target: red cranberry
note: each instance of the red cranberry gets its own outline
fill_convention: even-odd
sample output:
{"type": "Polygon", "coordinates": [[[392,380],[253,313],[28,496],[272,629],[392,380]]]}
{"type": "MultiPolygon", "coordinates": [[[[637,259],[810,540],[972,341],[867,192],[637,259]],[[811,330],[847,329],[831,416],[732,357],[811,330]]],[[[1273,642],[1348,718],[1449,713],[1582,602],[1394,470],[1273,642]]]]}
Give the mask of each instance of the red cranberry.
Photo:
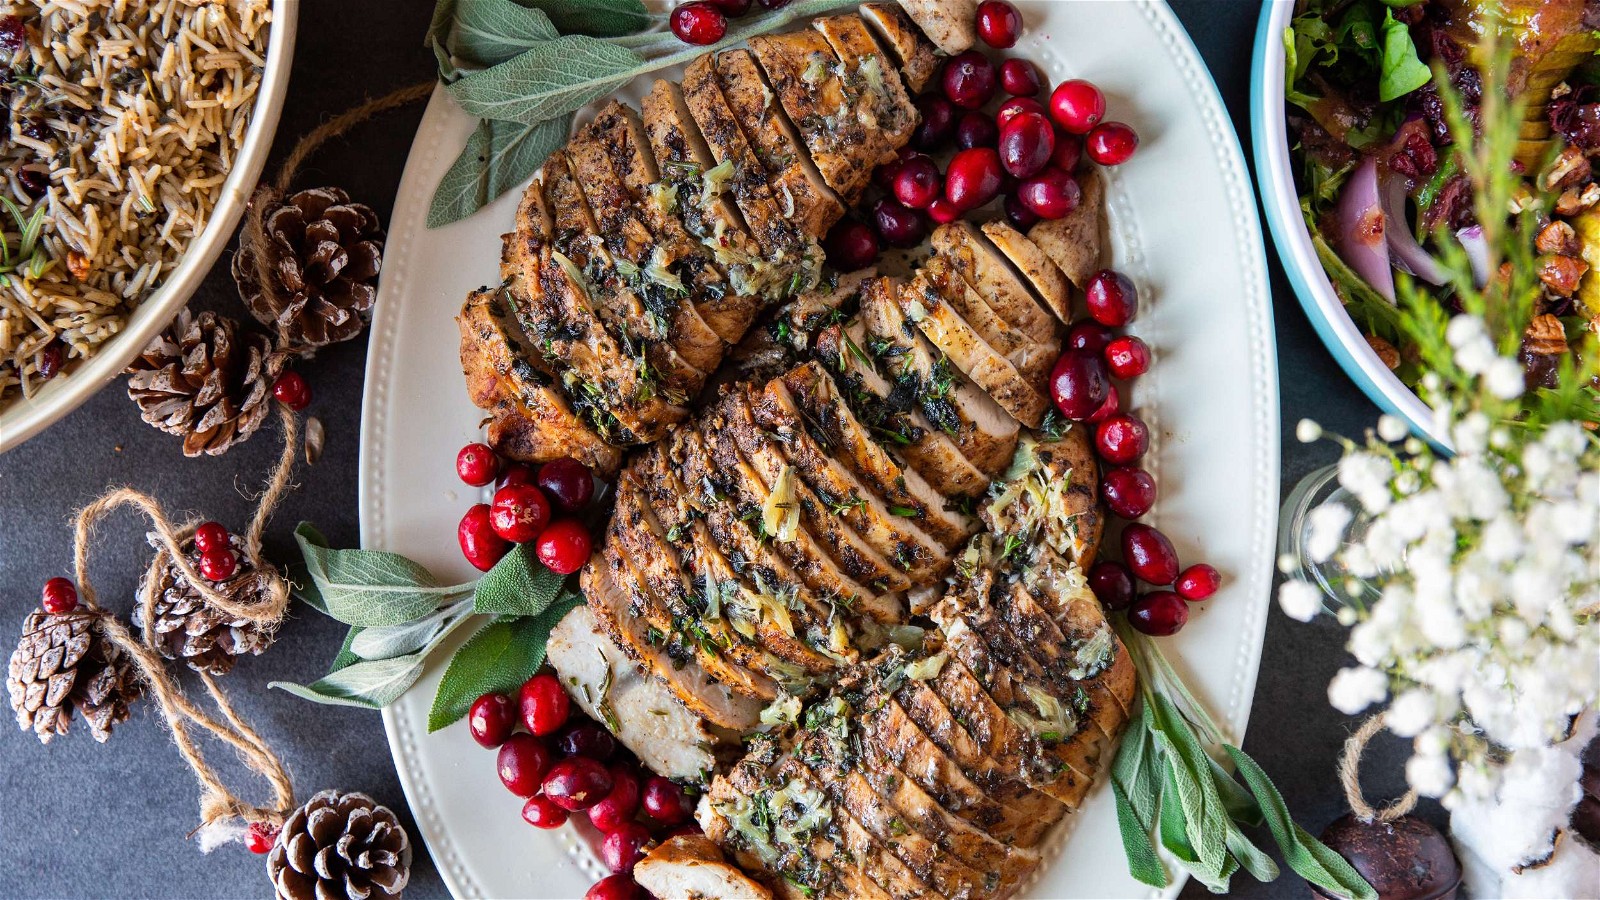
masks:
{"type": "Polygon", "coordinates": [[[1204,563],[1193,565],[1185,569],[1178,577],[1175,583],[1175,591],[1186,600],[1193,602],[1207,599],[1217,591],[1220,583],[1220,573],[1213,567],[1204,563]]]}
{"type": "Polygon", "coordinates": [[[1156,498],[1156,485],[1151,475],[1143,469],[1131,467],[1116,467],[1103,472],[1101,485],[1102,495],[1109,509],[1116,515],[1125,519],[1136,519],[1147,513],[1153,505],[1156,498]]]}
{"type": "Polygon", "coordinates": [[[933,160],[925,156],[918,156],[902,164],[895,178],[893,190],[895,197],[903,205],[912,209],[926,209],[932,202],[943,194],[943,186],[940,172],[933,160]]]}
{"type": "Polygon", "coordinates": [[[1102,561],[1095,564],[1088,572],[1087,579],[1089,586],[1102,605],[1109,610],[1121,610],[1132,604],[1135,598],[1135,587],[1132,575],[1125,565],[1112,561],[1102,561]]]}
{"type": "Polygon", "coordinates": [[[1103,119],[1105,112],[1105,98],[1099,89],[1089,81],[1079,79],[1062,82],[1053,91],[1050,100],[1051,113],[1058,124],[1069,133],[1082,135],[1090,132],[1103,119]]]}
{"type": "Polygon", "coordinates": [[[873,171],[872,179],[874,185],[886,192],[892,193],[895,180],[903,164],[903,160],[896,159],[878,166],[873,171]]]}
{"type": "Polygon", "coordinates": [[[570,714],[570,699],[561,686],[558,678],[550,672],[540,672],[529,678],[520,688],[518,702],[522,722],[533,734],[541,736],[555,733],[565,725],[570,714]]]}
{"type": "Polygon", "coordinates": [[[556,763],[550,767],[543,780],[543,794],[558,805],[572,812],[586,810],[595,805],[609,795],[613,787],[613,780],[610,772],[600,762],[584,757],[572,757],[556,763]]]}
{"type": "Polygon", "coordinates": [[[942,84],[945,95],[955,106],[974,111],[986,104],[994,96],[997,80],[994,66],[984,54],[975,50],[968,50],[950,59],[945,65],[942,76],[942,84]]]}
{"type": "Polygon", "coordinates": [[[964,150],[956,154],[949,164],[946,177],[946,197],[960,210],[969,211],[986,205],[998,195],[1003,181],[1003,168],[996,150],[987,147],[964,150]]]}
{"type": "Polygon", "coordinates": [[[1092,320],[1080,320],[1071,327],[1066,338],[1066,346],[1072,349],[1082,350],[1095,355],[1102,355],[1114,338],[1113,332],[1108,328],[1092,320]]]}
{"type": "Polygon", "coordinates": [[[65,347],[59,339],[53,339],[39,351],[36,367],[36,373],[42,380],[48,380],[58,374],[64,361],[65,347]]]}
{"type": "Polygon", "coordinates": [[[497,535],[513,543],[524,543],[536,538],[551,518],[550,504],[538,486],[527,484],[504,486],[495,492],[491,506],[491,525],[497,535]]]}
{"type": "Polygon", "coordinates": [[[1003,203],[1005,215],[1010,224],[1020,231],[1026,232],[1039,221],[1039,217],[1018,199],[1014,193],[1006,196],[1003,203]]]}
{"type": "Polygon", "coordinates": [[[1128,379],[1141,375],[1148,371],[1150,364],[1150,353],[1148,345],[1137,336],[1123,336],[1111,341],[1106,350],[1106,357],[1108,365],[1114,377],[1128,379]]]}
{"type": "Polygon", "coordinates": [[[921,120],[912,138],[912,146],[919,150],[933,152],[942,149],[954,136],[956,124],[956,109],[945,97],[935,94],[926,94],[916,100],[916,106],[921,116],[921,120]]]}
{"type": "Polygon", "coordinates": [[[978,35],[990,46],[1001,49],[1006,49],[1014,46],[1022,32],[1023,24],[1021,16],[1014,6],[1003,0],[986,0],[978,6],[976,24],[978,35]]]}
{"type": "Polygon", "coordinates": [[[206,521],[196,528],[193,537],[194,547],[202,553],[214,549],[230,547],[230,535],[226,527],[216,521],[206,521]]]}
{"type": "Polygon", "coordinates": [[[716,43],[724,37],[727,29],[727,19],[723,12],[707,0],[696,0],[696,2],[685,3],[674,8],[670,16],[671,31],[681,40],[691,45],[707,45],[716,43]]]}
{"type": "Polygon", "coordinates": [[[1029,60],[1012,58],[1003,61],[999,69],[999,75],[1002,88],[1008,93],[1020,97],[1033,97],[1041,91],[1043,83],[1042,76],[1037,66],[1029,60]]]}
{"type": "Polygon", "coordinates": [[[1134,153],[1137,148],[1139,140],[1136,132],[1128,125],[1118,122],[1104,122],[1094,127],[1085,140],[1085,150],[1090,159],[1103,166],[1115,166],[1126,162],[1134,153]]]}
{"type": "Polygon", "coordinates": [[[1081,351],[1066,350],[1057,361],[1050,376],[1051,394],[1057,408],[1068,419],[1083,420],[1098,410],[1105,400],[1110,387],[1103,361],[1098,357],[1081,351]]]}
{"type": "Polygon", "coordinates": [[[869,226],[862,222],[854,220],[844,220],[833,227],[824,243],[828,261],[841,271],[855,271],[871,265],[877,260],[880,249],[877,233],[869,226]]]}
{"type": "Polygon", "coordinates": [[[584,756],[602,761],[608,760],[615,753],[617,744],[612,734],[598,723],[584,719],[566,725],[556,740],[556,746],[564,756],[584,756]]]}
{"type": "Polygon", "coordinates": [[[884,241],[892,246],[903,248],[914,247],[926,238],[928,230],[926,220],[917,210],[908,207],[895,199],[886,197],[879,200],[874,206],[872,211],[877,228],[884,241]]]}
{"type": "Polygon", "coordinates": [[[1095,446],[1101,457],[1116,465],[1128,465],[1140,460],[1149,449],[1149,428],[1138,418],[1130,414],[1118,414],[1098,424],[1095,433],[1095,446]]]}
{"type": "Polygon", "coordinates": [[[1036,112],[1019,112],[1007,119],[1001,129],[998,142],[998,151],[1003,165],[1010,174],[1021,179],[1030,178],[1040,173],[1049,162],[1054,151],[1055,129],[1046,117],[1036,112]]]}
{"type": "Polygon", "coordinates": [[[559,574],[570,574],[579,570],[589,558],[592,548],[592,539],[586,528],[578,520],[562,519],[554,522],[542,531],[535,542],[536,556],[546,567],[559,574]]]}
{"type": "Polygon", "coordinates": [[[673,828],[665,833],[664,839],[668,839],[681,836],[703,836],[704,832],[697,822],[692,821],[673,828]]]}
{"type": "Polygon", "coordinates": [[[78,606],[79,600],[77,589],[72,581],[64,577],[56,577],[48,580],[43,587],[41,605],[44,611],[52,615],[64,615],[72,612],[78,606]]]}
{"type": "Polygon", "coordinates": [[[212,582],[222,582],[232,577],[237,570],[238,560],[231,548],[225,546],[200,553],[197,568],[200,575],[205,579],[212,582]]]}
{"type": "Polygon", "coordinates": [[[540,738],[524,733],[517,733],[510,736],[500,747],[497,757],[497,771],[504,786],[513,794],[523,797],[530,797],[536,794],[555,760],[552,752],[540,738]]]}
{"type": "Polygon", "coordinates": [[[15,15],[0,16],[0,52],[14,54],[21,50],[27,43],[26,27],[20,17],[15,15]]]}
{"type": "Polygon", "coordinates": [[[675,825],[687,821],[692,814],[692,807],[680,786],[666,777],[654,776],[645,783],[642,796],[643,809],[650,818],[663,825],[675,825]]]}
{"type": "Polygon", "coordinates": [[[956,144],[961,151],[979,147],[994,147],[998,139],[998,126],[992,117],[977,111],[973,111],[961,115],[956,128],[956,144]]]}
{"type": "Polygon", "coordinates": [[[472,443],[463,447],[458,453],[456,464],[456,471],[461,481],[472,486],[484,486],[494,481],[499,474],[500,464],[499,457],[491,447],[482,443],[472,443]]]}
{"type": "Polygon", "coordinates": [[[469,730],[473,738],[482,746],[488,748],[500,746],[510,737],[517,721],[517,708],[509,697],[497,692],[490,692],[479,697],[470,707],[468,717],[469,730]]]}
{"type": "Polygon", "coordinates": [[[728,17],[734,18],[746,15],[752,6],[752,0],[706,0],[728,17]]]}
{"type": "Polygon", "coordinates": [[[311,402],[312,397],[309,385],[298,372],[290,371],[282,374],[272,386],[273,397],[295,411],[304,410],[311,402]]]}
{"type": "Polygon", "coordinates": [[[499,486],[505,486],[515,484],[528,484],[536,482],[535,470],[530,466],[523,463],[512,463],[505,466],[499,480],[499,486]]]}
{"type": "Polygon", "coordinates": [[[600,854],[603,862],[613,873],[622,874],[631,873],[637,861],[644,856],[646,846],[651,842],[650,832],[642,825],[635,822],[628,822],[607,834],[602,843],[600,854]]]}
{"type": "Polygon", "coordinates": [[[557,829],[566,824],[569,818],[570,813],[543,795],[537,794],[527,800],[522,810],[522,818],[531,825],[543,829],[557,829]]]}
{"type": "Polygon", "coordinates": [[[600,832],[608,834],[633,821],[640,804],[640,786],[638,777],[626,766],[615,766],[610,769],[614,787],[607,796],[588,810],[591,822],[600,832]]]}
{"type": "Polygon", "coordinates": [[[930,218],[937,224],[948,224],[957,220],[961,217],[962,211],[946,197],[942,196],[930,203],[927,212],[930,218]]]}
{"type": "Polygon", "coordinates": [[[574,459],[563,457],[545,463],[538,469],[536,483],[553,506],[565,512],[579,512],[591,502],[595,491],[594,477],[588,467],[574,459]]]}
{"type": "Polygon", "coordinates": [[[252,821],[247,827],[244,839],[245,846],[252,853],[260,855],[270,852],[276,842],[280,829],[267,823],[252,821]]]}
{"type": "Polygon", "coordinates": [[[1184,600],[1172,591],[1151,591],[1140,597],[1128,610],[1129,621],[1138,630],[1151,636],[1167,636],[1177,633],[1187,622],[1188,610],[1184,600]]]}
{"type": "Polygon", "coordinates": [[[481,571],[489,571],[510,550],[511,544],[495,532],[490,520],[490,505],[481,503],[473,506],[464,515],[458,526],[458,541],[464,556],[473,566],[481,571]]]}
{"type": "Polygon", "coordinates": [[[1172,583],[1177,576],[1179,567],[1176,551],[1164,534],[1152,527],[1141,523],[1131,523],[1124,528],[1121,539],[1124,561],[1138,578],[1153,585],[1164,585],[1172,583]]]}
{"type": "Polygon", "coordinates": [[[1066,172],[1050,165],[1035,176],[1022,183],[1017,193],[1019,200],[1042,219],[1051,220],[1063,218],[1077,208],[1081,199],[1081,190],[1076,180],[1066,172]]]}
{"type": "Polygon", "coordinates": [[[1109,269],[1098,272],[1092,276],[1085,292],[1088,312],[1096,321],[1111,327],[1122,327],[1132,320],[1137,311],[1138,293],[1132,281],[1120,273],[1109,269]]]}
{"type": "MultiPolygon", "coordinates": [[[[645,894],[629,874],[613,874],[594,883],[585,895],[584,900],[638,900],[645,894]]],[[[784,6],[790,0],[762,0],[764,6],[771,1],[784,6]]]]}
{"type": "Polygon", "coordinates": [[[1116,386],[1112,385],[1109,389],[1105,401],[1100,408],[1085,421],[1091,424],[1098,424],[1120,413],[1120,393],[1116,386]]]}
{"type": "MultiPolygon", "coordinates": [[[[1041,115],[1046,115],[1046,108],[1036,100],[1029,97],[1015,97],[1002,104],[995,114],[995,122],[1003,131],[1006,125],[1014,118],[1023,113],[1037,113],[1041,115]]],[[[1054,131],[1054,127],[1052,123],[1049,127],[1054,131]]]]}

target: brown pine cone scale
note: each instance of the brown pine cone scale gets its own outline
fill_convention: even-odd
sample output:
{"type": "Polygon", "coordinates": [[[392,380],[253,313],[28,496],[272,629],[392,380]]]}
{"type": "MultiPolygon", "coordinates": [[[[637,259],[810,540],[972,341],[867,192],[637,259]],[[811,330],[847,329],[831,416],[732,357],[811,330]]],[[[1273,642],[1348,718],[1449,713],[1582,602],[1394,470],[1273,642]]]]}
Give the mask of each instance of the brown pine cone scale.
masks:
{"type": "MultiPolygon", "coordinates": [[[[275,623],[263,623],[233,616],[209,604],[165,551],[159,537],[151,534],[150,541],[159,551],[162,564],[154,571],[156,598],[149,621],[144,620],[142,600],[150,586],[148,571],[140,586],[141,608],[140,624],[147,634],[153,634],[155,648],[167,659],[182,660],[195,670],[219,676],[229,673],[240,656],[261,654],[275,639],[275,623]]],[[[265,559],[259,567],[250,563],[242,537],[230,534],[230,544],[237,559],[237,567],[230,579],[210,586],[236,604],[265,603],[278,573],[265,559]]],[[[180,546],[194,569],[199,565],[200,554],[191,538],[180,546]]]]}
{"type": "Polygon", "coordinates": [[[388,900],[400,897],[409,879],[412,851],[407,833],[392,812],[365,794],[326,790],[315,795],[286,821],[268,857],[268,873],[279,900],[388,900]]]}
{"type": "Polygon", "coordinates": [[[262,222],[265,244],[261,249],[247,236],[242,238],[231,270],[251,315],[276,332],[278,348],[293,355],[309,354],[324,346],[356,337],[364,327],[376,298],[376,280],[381,267],[383,233],[376,213],[364,204],[352,203],[345,191],[327,186],[294,193],[266,211],[262,222]],[[259,276],[257,253],[263,253],[274,284],[265,290],[259,276]]]}
{"type": "Polygon", "coordinates": [[[47,743],[56,735],[67,733],[74,709],[84,717],[94,738],[101,743],[109,739],[113,726],[129,719],[129,705],[143,694],[143,682],[129,659],[96,628],[93,614],[75,612],[57,616],[36,609],[24,621],[21,639],[9,662],[7,687],[20,729],[34,731],[42,742],[47,743]]]}

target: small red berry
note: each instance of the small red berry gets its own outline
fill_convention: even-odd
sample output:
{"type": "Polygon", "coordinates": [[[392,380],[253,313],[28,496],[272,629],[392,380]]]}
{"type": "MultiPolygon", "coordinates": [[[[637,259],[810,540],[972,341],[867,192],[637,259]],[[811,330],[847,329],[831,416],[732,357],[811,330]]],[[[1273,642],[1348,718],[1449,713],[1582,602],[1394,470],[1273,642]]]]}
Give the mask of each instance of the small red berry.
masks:
{"type": "Polygon", "coordinates": [[[563,808],[573,812],[586,810],[596,805],[612,792],[613,784],[612,775],[602,763],[585,757],[572,757],[554,764],[545,775],[543,786],[544,795],[563,808]]]}
{"type": "Polygon", "coordinates": [[[565,725],[570,714],[570,699],[555,675],[548,672],[542,672],[534,675],[523,684],[519,692],[518,703],[522,722],[533,734],[541,736],[553,734],[565,725]]]}
{"type": "Polygon", "coordinates": [[[956,128],[956,142],[958,149],[965,150],[981,147],[995,147],[999,133],[998,125],[994,118],[980,111],[975,110],[964,113],[958,121],[956,128]]]}
{"type": "Polygon", "coordinates": [[[1110,385],[1105,401],[1099,409],[1085,420],[1088,424],[1098,424],[1118,414],[1121,408],[1120,393],[1116,385],[1110,385]]]}
{"type": "Polygon", "coordinates": [[[956,207],[966,212],[988,204],[999,194],[1003,181],[1004,170],[997,152],[993,148],[983,147],[959,151],[949,163],[946,176],[946,196],[956,207]]]}
{"type": "Polygon", "coordinates": [[[489,505],[480,503],[473,506],[465,513],[458,526],[458,542],[465,558],[479,571],[488,571],[510,551],[511,544],[495,532],[491,522],[491,509],[489,505]]]}
{"type": "Polygon", "coordinates": [[[1039,221],[1039,216],[1021,202],[1015,194],[1009,194],[1004,199],[1003,206],[1006,217],[1012,226],[1025,233],[1039,221]]]}
{"type": "Polygon", "coordinates": [[[551,523],[538,537],[535,543],[536,554],[541,563],[558,574],[568,574],[578,571],[589,558],[592,548],[592,538],[581,523],[572,519],[562,519],[551,523]]]}
{"type": "Polygon", "coordinates": [[[903,248],[914,247],[926,238],[928,229],[925,218],[916,210],[908,207],[891,197],[880,198],[873,207],[872,212],[878,231],[884,241],[892,246],[903,248]]]}
{"type": "Polygon", "coordinates": [[[831,230],[824,243],[828,261],[839,270],[848,272],[858,270],[873,264],[877,260],[880,250],[878,235],[872,227],[858,220],[848,219],[842,221],[831,230]]]}
{"type": "Polygon", "coordinates": [[[517,720],[516,707],[510,698],[498,692],[491,692],[480,696],[470,707],[468,717],[469,730],[475,740],[482,746],[488,748],[500,746],[511,736],[517,720]]]}
{"type": "Polygon", "coordinates": [[[1104,363],[1099,357],[1082,351],[1068,350],[1063,352],[1052,370],[1049,383],[1052,398],[1061,414],[1069,419],[1080,421],[1095,413],[1105,402],[1110,387],[1104,363]]]}
{"type": "Polygon", "coordinates": [[[1137,336],[1122,336],[1113,340],[1106,348],[1106,359],[1113,376],[1122,379],[1129,379],[1146,373],[1150,365],[1150,353],[1148,345],[1137,336]]]}
{"type": "Polygon", "coordinates": [[[536,794],[555,761],[555,755],[542,739],[526,733],[517,733],[510,736],[500,748],[497,755],[497,772],[504,786],[515,795],[522,797],[531,797],[536,794]]]}
{"type": "Polygon", "coordinates": [[[272,390],[273,396],[292,410],[297,411],[303,410],[311,403],[312,397],[309,385],[298,372],[289,371],[282,374],[273,385],[272,390]]]}
{"type": "Polygon", "coordinates": [[[1170,585],[1178,575],[1179,565],[1177,554],[1169,539],[1157,529],[1142,523],[1131,523],[1124,528],[1121,538],[1124,561],[1135,575],[1141,580],[1154,585],[1170,585]]]}
{"type": "Polygon", "coordinates": [[[527,800],[522,810],[522,818],[531,825],[543,829],[558,829],[567,823],[570,813],[543,795],[537,794],[527,800]]]}
{"type": "Polygon", "coordinates": [[[990,46],[1000,49],[1010,48],[1015,45],[1023,29],[1022,17],[1013,5],[1003,0],[986,0],[978,6],[976,24],[978,35],[990,46]]]}
{"type": "Polygon", "coordinates": [[[930,152],[941,150],[956,133],[956,108],[943,96],[936,94],[925,94],[915,100],[921,121],[912,137],[912,146],[919,150],[930,152]]]}
{"type": "Polygon", "coordinates": [[[1086,306],[1092,318],[1108,327],[1123,327],[1135,317],[1138,305],[1138,292],[1133,282],[1121,273],[1109,269],[1099,271],[1092,276],[1085,290],[1086,306]]]}
{"type": "Polygon", "coordinates": [[[945,96],[952,103],[964,109],[975,110],[986,104],[995,94],[997,77],[993,63],[982,53],[976,50],[968,50],[949,59],[945,65],[942,76],[942,85],[945,96]]]}
{"type": "Polygon", "coordinates": [[[1052,220],[1063,218],[1077,208],[1081,200],[1081,190],[1076,180],[1063,170],[1052,166],[1048,166],[1035,176],[1023,182],[1019,187],[1016,195],[1022,204],[1043,219],[1052,220]]]}
{"type": "Polygon", "coordinates": [[[494,481],[500,472],[500,459],[492,448],[482,443],[471,443],[463,447],[458,453],[456,468],[459,479],[470,486],[484,486],[494,481]]]}
{"type": "Polygon", "coordinates": [[[201,576],[210,582],[222,582],[233,576],[237,569],[238,559],[230,547],[213,548],[201,554],[196,568],[201,576]]]}
{"type": "Polygon", "coordinates": [[[644,826],[636,822],[627,822],[607,834],[602,843],[600,855],[602,860],[613,873],[624,874],[631,873],[637,861],[643,857],[647,846],[651,841],[650,834],[644,826]]]}
{"type": "Polygon", "coordinates": [[[1193,602],[1207,599],[1217,591],[1220,583],[1220,574],[1214,567],[1203,563],[1190,566],[1181,573],[1175,583],[1175,591],[1186,600],[1193,602]]]}
{"type": "Polygon", "coordinates": [[[912,209],[926,209],[932,202],[943,194],[942,176],[932,158],[919,155],[901,164],[893,182],[893,193],[900,203],[912,209]]]}
{"type": "Polygon", "coordinates": [[[1077,136],[1063,133],[1057,136],[1055,149],[1050,163],[1068,174],[1075,172],[1081,161],[1083,150],[1083,140],[1077,136]]]}
{"type": "Polygon", "coordinates": [[[564,756],[586,756],[603,762],[609,760],[616,751],[617,745],[615,737],[601,725],[586,718],[581,718],[568,723],[557,736],[555,743],[557,748],[564,756]]]}
{"type": "Polygon", "coordinates": [[[43,587],[41,605],[44,611],[52,615],[64,615],[72,612],[77,607],[79,600],[77,589],[72,581],[64,577],[56,577],[48,580],[43,587]]]}
{"type": "Polygon", "coordinates": [[[1116,465],[1129,465],[1136,462],[1144,456],[1149,447],[1150,436],[1148,427],[1142,420],[1132,414],[1117,414],[1098,424],[1095,433],[1095,444],[1097,452],[1106,460],[1116,465]]]}
{"type": "Polygon", "coordinates": [[[250,822],[246,830],[244,841],[246,848],[254,854],[265,854],[271,851],[276,842],[280,829],[264,822],[250,822]]]}
{"type": "Polygon", "coordinates": [[[1020,97],[1033,97],[1042,90],[1043,82],[1042,76],[1037,66],[1029,60],[1013,58],[1003,61],[999,69],[1001,86],[1007,93],[1020,97]]]}
{"type": "Polygon", "coordinates": [[[1090,132],[1085,141],[1085,151],[1091,160],[1103,166],[1113,166],[1122,164],[1132,157],[1139,143],[1138,135],[1130,126],[1119,122],[1105,122],[1098,125],[1090,132]]]}
{"type": "Polygon", "coordinates": [[[535,470],[530,466],[520,462],[506,465],[499,479],[499,486],[505,486],[515,484],[527,484],[536,482],[535,470]]]}
{"type": "MultiPolygon", "coordinates": [[[[595,883],[586,893],[584,900],[637,900],[646,895],[629,874],[613,874],[595,883]]],[[[762,0],[764,6],[776,0],[762,0]]],[[[778,5],[786,4],[789,0],[783,0],[778,5]]],[[[776,6],[769,6],[766,8],[776,8],[776,6]]]]}
{"type": "Polygon", "coordinates": [[[1094,355],[1102,355],[1115,337],[1114,333],[1107,327],[1091,320],[1080,320],[1071,326],[1065,342],[1069,348],[1085,351],[1094,355]]]}
{"type": "Polygon", "coordinates": [[[716,43],[724,37],[727,29],[727,17],[723,12],[707,0],[697,0],[674,7],[670,17],[670,29],[680,40],[693,45],[707,45],[716,43]]]}
{"type": "Polygon", "coordinates": [[[692,814],[692,808],[681,787],[669,779],[659,776],[653,776],[645,783],[641,799],[644,811],[653,820],[663,825],[671,826],[687,821],[692,814]]]}
{"type": "Polygon", "coordinates": [[[1101,561],[1092,566],[1087,576],[1088,585],[1102,605],[1109,610],[1119,610],[1127,608],[1135,600],[1135,587],[1132,575],[1125,565],[1113,561],[1101,561]]]}
{"type": "Polygon", "coordinates": [[[933,201],[927,208],[928,217],[938,224],[946,224],[958,220],[961,216],[961,210],[946,197],[942,196],[933,201]]]}
{"type": "Polygon", "coordinates": [[[1137,519],[1150,511],[1156,498],[1156,487],[1153,477],[1145,470],[1129,466],[1111,468],[1103,473],[1101,481],[1102,496],[1112,513],[1124,519],[1137,519]]]}
{"type": "Polygon", "coordinates": [[[611,792],[602,800],[587,811],[591,822],[600,832],[608,834],[633,821],[640,804],[640,787],[638,777],[625,766],[612,766],[611,771],[613,786],[611,792]]]}
{"type": "Polygon", "coordinates": [[[1181,597],[1170,591],[1152,591],[1139,598],[1128,610],[1129,621],[1139,631],[1154,636],[1168,636],[1176,633],[1186,624],[1188,616],[1187,606],[1181,597]]]}
{"type": "Polygon", "coordinates": [[[565,512],[579,512],[593,500],[595,489],[593,473],[582,463],[568,456],[544,463],[538,470],[536,482],[553,506],[565,512]]]}
{"type": "Polygon", "coordinates": [[[491,506],[490,523],[496,534],[502,538],[513,543],[525,543],[538,537],[550,520],[551,515],[550,504],[539,487],[531,484],[519,484],[503,487],[496,491],[491,506]]]}
{"type": "Polygon", "coordinates": [[[217,548],[228,548],[230,544],[230,536],[226,527],[214,521],[209,521],[198,526],[193,536],[195,548],[203,553],[217,548]]]}
{"type": "Polygon", "coordinates": [[[1053,90],[1050,100],[1050,107],[1053,118],[1066,131],[1073,134],[1087,134],[1103,119],[1105,112],[1105,98],[1099,89],[1089,81],[1078,79],[1062,82],[1053,90]]]}
{"type": "MultiPolygon", "coordinates": [[[[1007,123],[1017,116],[1023,113],[1036,113],[1042,116],[1046,116],[1047,112],[1044,106],[1032,98],[1028,97],[1015,97],[1002,104],[995,114],[995,123],[1003,130],[1007,123]]],[[[1055,129],[1052,123],[1051,130],[1055,129]]]]}
{"type": "Polygon", "coordinates": [[[1049,163],[1054,151],[1055,129],[1048,119],[1040,113],[1023,111],[1008,117],[1001,130],[998,142],[998,153],[1007,172],[1020,179],[1029,179],[1040,173],[1049,163]]]}

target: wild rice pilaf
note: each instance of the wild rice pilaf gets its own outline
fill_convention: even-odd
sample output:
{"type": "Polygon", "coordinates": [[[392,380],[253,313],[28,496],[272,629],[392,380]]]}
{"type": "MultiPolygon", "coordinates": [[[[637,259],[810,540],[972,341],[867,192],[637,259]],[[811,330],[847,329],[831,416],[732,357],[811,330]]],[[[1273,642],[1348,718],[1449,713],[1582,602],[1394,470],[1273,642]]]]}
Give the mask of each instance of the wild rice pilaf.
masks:
{"type": "Polygon", "coordinates": [[[211,215],[245,134],[265,63],[271,0],[0,0],[0,103],[8,118],[0,160],[0,353],[0,406],[54,374],[67,359],[83,359],[120,331],[133,307],[162,283],[211,215]]]}

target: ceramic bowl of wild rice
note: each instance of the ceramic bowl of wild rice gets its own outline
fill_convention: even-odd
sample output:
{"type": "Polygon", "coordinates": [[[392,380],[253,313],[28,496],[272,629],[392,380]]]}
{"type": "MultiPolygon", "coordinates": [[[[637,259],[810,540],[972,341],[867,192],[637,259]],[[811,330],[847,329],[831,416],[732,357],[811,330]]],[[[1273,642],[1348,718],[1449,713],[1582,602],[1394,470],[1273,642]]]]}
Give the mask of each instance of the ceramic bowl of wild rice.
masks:
{"type": "Polygon", "coordinates": [[[0,453],[41,431],[116,377],[184,305],[226,247],[263,169],[287,88],[298,0],[0,0],[0,163],[0,453]]]}

